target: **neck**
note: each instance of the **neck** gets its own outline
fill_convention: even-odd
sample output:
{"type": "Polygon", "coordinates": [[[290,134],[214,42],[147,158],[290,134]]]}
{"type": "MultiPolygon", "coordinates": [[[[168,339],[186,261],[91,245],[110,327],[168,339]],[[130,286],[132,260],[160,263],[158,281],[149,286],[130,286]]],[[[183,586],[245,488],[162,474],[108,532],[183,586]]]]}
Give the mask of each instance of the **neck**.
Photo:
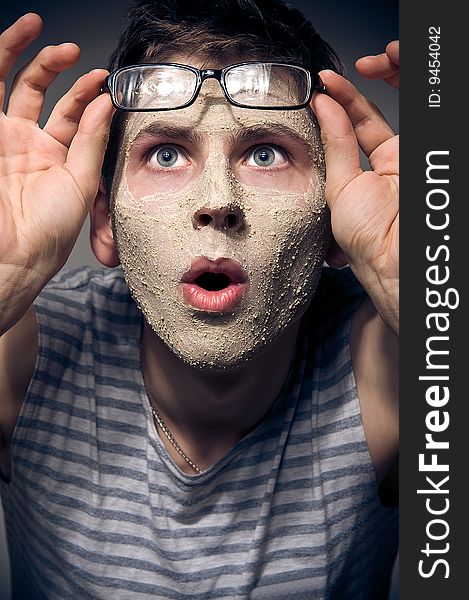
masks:
{"type": "MultiPolygon", "coordinates": [[[[143,333],[142,358],[144,379],[151,402],[179,445],[195,464],[204,470],[219,460],[243,437],[257,425],[267,413],[275,401],[285,380],[294,354],[300,322],[293,323],[259,354],[245,364],[226,371],[199,370],[181,361],[160,339],[145,321],[143,333]]],[[[162,440],[171,456],[183,471],[193,474],[194,472],[159,430],[162,440]]]]}

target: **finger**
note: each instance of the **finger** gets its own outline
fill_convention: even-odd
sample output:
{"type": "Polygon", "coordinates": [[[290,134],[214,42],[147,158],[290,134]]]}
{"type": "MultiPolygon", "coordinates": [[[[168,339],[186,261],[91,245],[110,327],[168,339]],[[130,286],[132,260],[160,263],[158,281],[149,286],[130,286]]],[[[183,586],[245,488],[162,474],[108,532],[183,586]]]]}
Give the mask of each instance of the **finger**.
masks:
{"type": "Polygon", "coordinates": [[[357,90],[353,84],[333,71],[325,70],[327,71],[321,71],[320,75],[326,87],[328,95],[330,96],[343,107],[349,118],[355,131],[359,145],[367,156],[368,156],[382,143],[394,135],[394,133],[377,107],[357,90]]]}
{"type": "Polygon", "coordinates": [[[392,76],[384,79],[385,82],[395,88],[399,88],[400,84],[399,75],[399,71],[392,76]]]}
{"type": "Polygon", "coordinates": [[[33,13],[29,13],[21,17],[0,35],[0,107],[3,107],[5,92],[5,81],[18,57],[23,50],[35,39],[38,37],[42,29],[42,21],[38,14],[33,13]]]}
{"type": "Polygon", "coordinates": [[[77,132],[71,143],[64,167],[68,169],[84,195],[88,210],[97,192],[104,155],[106,149],[112,117],[115,111],[108,94],[102,94],[87,106],[80,121],[77,132]]]}
{"type": "MultiPolygon", "coordinates": [[[[389,43],[386,48],[386,53],[390,61],[394,64],[399,65],[399,40],[394,41],[389,43]]],[[[390,85],[395,88],[399,88],[399,70],[391,76],[383,79],[390,85]]]]}
{"type": "Polygon", "coordinates": [[[365,78],[374,80],[377,79],[387,79],[398,73],[399,68],[399,64],[391,61],[387,53],[383,53],[375,56],[368,56],[358,59],[355,64],[357,71],[365,78]]]}
{"type": "Polygon", "coordinates": [[[85,109],[91,101],[99,95],[104,79],[108,75],[108,71],[101,69],[96,69],[79,78],[72,87],[55,106],[44,128],[45,131],[65,146],[69,146],[78,129],[79,123],[85,109]]]}
{"type": "Polygon", "coordinates": [[[70,43],[66,43],[56,46],[49,46],[42,49],[35,58],[18,73],[14,81],[8,104],[7,112],[9,116],[23,118],[34,121],[38,121],[42,108],[46,90],[60,72],[74,65],[79,58],[80,50],[76,44],[70,43]]]}
{"type": "Polygon", "coordinates": [[[386,53],[388,57],[391,62],[397,65],[399,65],[399,40],[394,40],[387,45],[386,49],[386,53]]]}
{"type": "Polygon", "coordinates": [[[324,148],[326,167],[326,196],[331,212],[334,208],[335,200],[350,181],[362,173],[360,163],[358,145],[354,130],[345,110],[333,99],[325,94],[315,94],[312,101],[313,109],[318,121],[321,132],[321,138],[324,148]]]}

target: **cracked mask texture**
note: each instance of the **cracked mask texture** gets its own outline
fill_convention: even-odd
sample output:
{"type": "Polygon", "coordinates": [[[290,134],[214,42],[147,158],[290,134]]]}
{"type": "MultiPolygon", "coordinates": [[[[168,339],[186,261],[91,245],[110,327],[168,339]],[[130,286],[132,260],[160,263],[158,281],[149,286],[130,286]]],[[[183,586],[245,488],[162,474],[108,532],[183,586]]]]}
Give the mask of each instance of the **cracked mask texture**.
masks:
{"type": "Polygon", "coordinates": [[[124,150],[117,165],[111,201],[114,233],[125,278],[135,300],[152,329],[180,359],[195,367],[221,370],[237,366],[247,361],[278,336],[286,327],[304,314],[317,286],[325,254],[330,242],[329,216],[324,195],[324,160],[317,130],[306,111],[266,111],[235,108],[217,98],[213,99],[201,93],[196,103],[185,109],[163,113],[134,113],[129,119],[124,137],[124,150]],[[304,139],[311,161],[311,167],[304,190],[292,192],[240,181],[226,153],[225,139],[229,133],[248,127],[267,126],[271,123],[290,126],[304,139]],[[183,186],[159,191],[158,181],[143,190],[133,183],[128,167],[133,145],[139,133],[151,124],[174,123],[192,127],[206,136],[208,149],[199,173],[183,186]],[[222,257],[237,260],[248,275],[249,287],[241,302],[233,311],[224,314],[202,311],[184,303],[179,285],[193,258],[200,256],[214,259],[222,257]],[[241,210],[243,222],[239,230],[219,230],[210,225],[195,228],[193,215],[204,207],[222,208],[228,206],[241,210]]]}

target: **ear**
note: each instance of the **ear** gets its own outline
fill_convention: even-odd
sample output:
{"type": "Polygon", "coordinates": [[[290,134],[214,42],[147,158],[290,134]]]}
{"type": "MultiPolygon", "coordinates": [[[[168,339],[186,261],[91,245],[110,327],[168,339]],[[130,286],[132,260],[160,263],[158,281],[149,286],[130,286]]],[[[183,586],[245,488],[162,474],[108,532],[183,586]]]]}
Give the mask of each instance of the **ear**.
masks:
{"type": "Polygon", "coordinates": [[[101,180],[96,198],[90,214],[90,220],[91,224],[90,233],[91,246],[94,254],[99,261],[104,265],[108,267],[117,267],[120,263],[113,233],[111,219],[107,197],[102,180],[101,180]]]}
{"type": "Polygon", "coordinates": [[[342,268],[348,265],[348,261],[346,256],[335,240],[334,238],[333,238],[326,255],[326,261],[329,266],[333,268],[338,269],[342,268]]]}

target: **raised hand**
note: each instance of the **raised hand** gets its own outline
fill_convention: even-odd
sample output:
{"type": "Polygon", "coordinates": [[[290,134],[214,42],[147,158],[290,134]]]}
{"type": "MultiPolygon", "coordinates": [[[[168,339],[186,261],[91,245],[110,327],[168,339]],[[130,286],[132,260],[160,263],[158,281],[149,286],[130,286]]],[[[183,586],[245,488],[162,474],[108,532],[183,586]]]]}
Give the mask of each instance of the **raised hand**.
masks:
{"type": "MultiPolygon", "coordinates": [[[[313,107],[320,126],[326,161],[326,196],[331,212],[332,227],[335,243],[327,260],[331,266],[340,266],[348,262],[367,292],[384,321],[396,332],[398,331],[399,233],[399,188],[398,139],[376,106],[358,91],[351,82],[331,71],[322,71],[320,75],[327,89],[327,94],[318,94],[313,99],[313,107]],[[367,156],[372,170],[364,171],[360,167],[359,146],[367,156]]],[[[384,77],[392,86],[398,83],[398,61],[395,44],[389,44],[389,54],[363,58],[357,68],[371,78],[384,77]]]]}
{"type": "MultiPolygon", "coordinates": [[[[79,48],[74,44],[68,43],[44,48],[15,76],[6,110],[0,113],[0,335],[18,320],[43,286],[63,265],[72,249],[88,211],[96,195],[113,109],[108,95],[99,94],[106,70],[94,70],[81,77],[57,104],[44,128],[37,126],[46,90],[60,72],[74,65],[79,57],[79,48]]],[[[42,21],[38,15],[31,13],[22,17],[0,35],[0,107],[5,105],[5,80],[21,52],[41,33],[42,21]]]]}

